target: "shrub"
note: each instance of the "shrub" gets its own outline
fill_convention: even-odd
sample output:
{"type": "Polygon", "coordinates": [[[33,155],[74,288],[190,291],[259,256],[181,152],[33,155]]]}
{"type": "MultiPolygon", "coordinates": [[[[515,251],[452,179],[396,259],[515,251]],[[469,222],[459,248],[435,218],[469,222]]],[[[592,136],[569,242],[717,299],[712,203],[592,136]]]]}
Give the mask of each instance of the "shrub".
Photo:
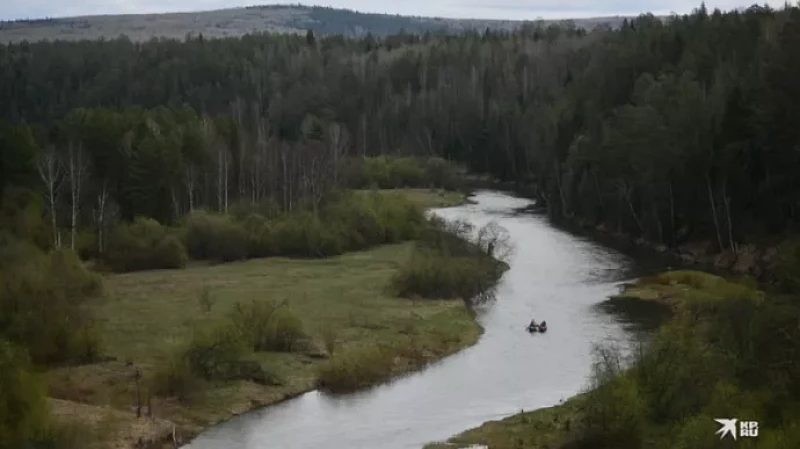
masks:
{"type": "Polygon", "coordinates": [[[182,401],[186,400],[191,398],[193,393],[200,390],[201,379],[194,375],[187,361],[182,354],[177,354],[168,358],[167,361],[159,366],[153,375],[150,381],[150,385],[154,394],[164,397],[174,397],[182,401]]]}
{"type": "Polygon", "coordinates": [[[659,423],[670,422],[700,411],[703,404],[707,401],[715,383],[722,373],[717,367],[723,366],[720,360],[716,360],[711,353],[697,343],[702,340],[702,335],[696,327],[686,323],[673,322],[660,330],[653,341],[639,357],[633,374],[638,382],[640,392],[647,403],[652,421],[659,423]]]}
{"type": "Polygon", "coordinates": [[[345,238],[339,230],[339,223],[329,223],[323,224],[319,217],[309,212],[299,212],[280,218],[274,226],[274,240],[278,248],[278,254],[285,256],[312,257],[324,257],[342,254],[346,248],[345,238]]]}
{"type": "Polygon", "coordinates": [[[718,437],[708,430],[711,428],[710,423],[714,423],[714,418],[729,416],[727,415],[715,415],[711,416],[702,414],[690,417],[679,423],[676,427],[674,441],[670,441],[670,449],[686,449],[709,448],[721,445],[718,437]]]}
{"type": "Polygon", "coordinates": [[[207,331],[195,330],[189,342],[170,356],[165,364],[161,365],[151,380],[151,385],[155,394],[167,397],[171,396],[182,400],[190,399],[193,391],[200,389],[199,385],[204,381],[224,381],[243,380],[266,384],[271,382],[272,378],[257,362],[247,358],[249,353],[240,333],[234,326],[222,325],[207,331]]]}
{"type": "Polygon", "coordinates": [[[243,229],[229,217],[202,211],[195,211],[186,218],[186,246],[190,256],[194,259],[209,259],[223,262],[227,262],[244,259],[248,252],[248,238],[243,229]]]}
{"type": "Polygon", "coordinates": [[[392,281],[394,289],[399,296],[409,298],[415,296],[426,298],[452,299],[457,298],[468,300],[493,286],[502,274],[501,268],[497,262],[483,258],[473,257],[457,257],[441,254],[426,248],[416,248],[407,262],[400,269],[392,281]]]}
{"type": "Polygon", "coordinates": [[[247,257],[253,258],[274,256],[278,253],[278,246],[274,239],[274,235],[273,228],[268,220],[264,217],[258,214],[252,213],[240,218],[239,222],[247,236],[247,257]]]}
{"type": "MultiPolygon", "coordinates": [[[[451,299],[460,298],[473,305],[476,300],[488,299],[492,296],[482,297],[481,293],[491,290],[507,268],[506,264],[491,257],[487,253],[480,245],[484,243],[479,239],[477,244],[469,240],[469,236],[472,232],[472,227],[462,223],[453,223],[447,224],[434,220],[422,234],[421,239],[408,260],[393,277],[392,284],[395,291],[401,297],[414,297],[451,299]]],[[[478,235],[484,235],[482,230],[478,235]]]]}
{"type": "Polygon", "coordinates": [[[647,415],[645,402],[640,395],[638,386],[634,379],[624,373],[619,354],[614,349],[600,348],[597,352],[597,360],[594,367],[593,388],[588,392],[582,415],[581,432],[586,440],[604,442],[602,447],[629,448],[640,448],[647,415]]]}
{"type": "Polygon", "coordinates": [[[455,190],[461,187],[465,171],[461,168],[441,158],[419,159],[405,157],[380,156],[376,157],[355,158],[350,159],[344,164],[343,177],[347,186],[358,189],[371,188],[389,189],[400,188],[441,188],[455,190]]]}
{"type": "Polygon", "coordinates": [[[320,367],[318,371],[318,386],[323,389],[335,392],[345,392],[368,386],[373,385],[387,378],[392,373],[396,351],[391,348],[373,345],[339,351],[320,367]]]}
{"type": "Polygon", "coordinates": [[[237,378],[237,364],[246,353],[246,349],[241,340],[239,334],[232,326],[220,326],[207,331],[195,330],[188,346],[184,351],[182,355],[192,374],[206,380],[231,380],[237,378]]]}
{"type": "Polygon", "coordinates": [[[17,448],[26,447],[29,442],[44,429],[47,423],[48,408],[43,385],[34,374],[29,359],[25,353],[7,341],[0,339],[0,448],[17,448]]]}
{"type": "Polygon", "coordinates": [[[84,306],[85,300],[102,292],[102,284],[99,276],[86,270],[76,255],[68,250],[59,250],[45,254],[26,244],[12,244],[0,250],[0,261],[2,272],[0,283],[0,333],[15,342],[26,346],[35,363],[57,363],[69,361],[93,361],[99,350],[99,340],[92,330],[90,311],[84,306]]]}
{"type": "Polygon", "coordinates": [[[42,249],[48,249],[52,247],[53,239],[50,228],[45,224],[41,197],[34,192],[25,188],[15,187],[9,187],[3,190],[0,202],[0,232],[4,232],[14,236],[15,238],[29,242],[42,249]]]}
{"type": "Polygon", "coordinates": [[[137,218],[134,222],[120,225],[113,233],[110,239],[104,262],[114,271],[125,272],[152,269],[167,269],[184,268],[187,261],[186,250],[177,238],[169,234],[166,228],[153,219],[137,218]]]}
{"type": "Polygon", "coordinates": [[[412,158],[399,158],[392,160],[389,164],[389,182],[392,187],[418,187],[423,184],[424,174],[423,169],[417,161],[412,158]]]}
{"type": "Polygon", "coordinates": [[[441,158],[432,158],[427,160],[424,166],[424,179],[428,187],[432,187],[441,188],[449,190],[456,190],[462,187],[463,170],[461,170],[447,161],[441,158]]]}
{"type": "Polygon", "coordinates": [[[284,351],[288,352],[300,349],[301,345],[307,338],[302,321],[286,307],[285,303],[280,304],[266,301],[261,302],[253,301],[248,304],[238,303],[231,314],[231,319],[234,326],[239,332],[245,342],[255,351],[284,351]]]}

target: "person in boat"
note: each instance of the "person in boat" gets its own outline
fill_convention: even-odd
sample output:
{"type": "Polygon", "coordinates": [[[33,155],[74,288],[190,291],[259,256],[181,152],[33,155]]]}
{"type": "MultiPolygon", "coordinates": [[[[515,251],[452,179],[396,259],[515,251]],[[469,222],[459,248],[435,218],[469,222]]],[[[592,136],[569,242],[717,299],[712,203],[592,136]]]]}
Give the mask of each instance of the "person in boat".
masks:
{"type": "Polygon", "coordinates": [[[537,327],[538,327],[536,322],[535,319],[532,319],[528,327],[527,328],[529,331],[537,329],[537,327]]]}
{"type": "Polygon", "coordinates": [[[547,327],[546,322],[547,321],[542,321],[542,322],[539,326],[540,330],[546,330],[547,327]]]}

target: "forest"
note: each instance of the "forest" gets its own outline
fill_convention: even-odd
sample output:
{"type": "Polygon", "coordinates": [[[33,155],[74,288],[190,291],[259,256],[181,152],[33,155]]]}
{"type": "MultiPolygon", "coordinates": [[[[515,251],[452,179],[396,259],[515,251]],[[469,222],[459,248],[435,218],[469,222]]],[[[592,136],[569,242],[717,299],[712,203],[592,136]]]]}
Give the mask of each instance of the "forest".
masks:
{"type": "MultiPolygon", "coordinates": [[[[0,403],[7,410],[26,408],[17,421],[0,420],[0,448],[12,447],[39,431],[34,419],[45,410],[29,365],[90,362],[99,358],[97,338],[81,304],[100,289],[99,275],[86,269],[81,259],[93,261],[97,270],[127,271],[185,266],[187,258],[225,261],[273,255],[323,256],[414,237],[420,230],[397,223],[421,220],[415,212],[400,203],[348,197],[339,188],[426,186],[458,188],[457,165],[533,190],[553,220],[586,223],[671,247],[692,241],[712,241],[714,251],[736,252],[739,245],[767,236],[792,235],[800,208],[800,186],[795,176],[800,167],[800,7],[777,10],[756,6],[737,12],[708,11],[702,5],[691,14],[662,20],[645,14],[616,29],[530,24],[515,32],[473,31],[456,36],[404,34],[356,38],[259,34],[226,39],[153,40],[137,44],[126,39],[0,45],[0,238],[0,334],[23,347],[0,345],[1,387],[16,394],[0,403]],[[57,310],[69,320],[40,320],[46,310],[57,310]],[[368,232],[353,216],[370,218],[368,232]]],[[[792,264],[784,277],[790,285],[798,278],[792,264]]]]}
{"type": "MultiPolygon", "coordinates": [[[[224,206],[226,202],[268,195],[287,204],[321,186],[295,186],[301,170],[312,180],[327,157],[384,155],[440,156],[505,180],[535,185],[554,218],[580,219],[672,246],[693,239],[710,238],[718,249],[732,250],[755,234],[782,232],[796,219],[798,200],[796,181],[798,133],[793,123],[800,94],[797,85],[798,7],[777,11],[757,6],[741,12],[707,12],[703,6],[693,14],[662,21],[646,14],[617,30],[528,25],[518,32],[473,32],[458,36],[404,34],[381,38],[250,35],[239,39],[133,42],[125,40],[37,43],[0,46],[0,116],[14,128],[15,147],[24,152],[35,146],[62,159],[97,157],[88,166],[77,200],[79,213],[87,215],[104,192],[125,218],[142,215],[173,221],[195,201],[224,206]]],[[[4,150],[3,171],[13,171],[13,156],[4,150]]]]}

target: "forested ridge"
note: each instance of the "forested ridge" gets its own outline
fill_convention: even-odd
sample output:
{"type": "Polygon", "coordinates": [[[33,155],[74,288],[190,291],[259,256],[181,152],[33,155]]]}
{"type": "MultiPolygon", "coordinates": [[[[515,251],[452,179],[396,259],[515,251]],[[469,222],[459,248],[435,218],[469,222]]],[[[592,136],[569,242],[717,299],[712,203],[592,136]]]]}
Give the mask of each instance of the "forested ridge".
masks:
{"type": "MultiPolygon", "coordinates": [[[[440,155],[505,180],[536,184],[553,217],[575,217],[670,245],[705,236],[727,250],[753,232],[782,231],[796,218],[798,202],[797,170],[800,135],[797,125],[800,25],[796,6],[777,11],[757,6],[742,12],[707,12],[703,6],[692,14],[663,21],[646,15],[626,23],[618,31],[529,26],[515,33],[475,32],[460,36],[408,35],[352,40],[336,37],[253,35],[239,39],[133,42],[125,40],[18,44],[0,46],[0,113],[6,121],[31,125],[40,148],[65,156],[82,150],[94,158],[80,201],[93,202],[104,184],[112,201],[123,206],[124,216],[145,215],[172,221],[196,201],[219,206],[232,198],[277,195],[286,204],[292,195],[277,193],[301,177],[291,165],[329,166],[320,160],[340,155],[440,155]],[[222,177],[226,188],[210,187],[222,177]]],[[[307,167],[302,179],[315,178],[307,167]]]]}

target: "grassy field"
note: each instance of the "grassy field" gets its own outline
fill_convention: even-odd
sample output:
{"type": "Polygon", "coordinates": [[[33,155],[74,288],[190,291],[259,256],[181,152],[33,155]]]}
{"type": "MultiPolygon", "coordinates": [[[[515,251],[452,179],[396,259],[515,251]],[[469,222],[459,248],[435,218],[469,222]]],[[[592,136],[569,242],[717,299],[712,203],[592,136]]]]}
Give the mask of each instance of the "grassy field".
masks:
{"type": "MultiPolygon", "coordinates": [[[[132,447],[137,440],[171,440],[173,424],[184,439],[215,423],[260,406],[271,404],[315,388],[320,371],[330,364],[328,349],[333,342],[333,361],[377,345],[394,351],[389,368],[370,384],[412,369],[478,341],[481,330],[462,302],[398,299],[389,291],[390,279],[410,254],[413,243],[384,246],[332,258],[312,260],[273,258],[214,265],[197,262],[182,270],[149,271],[105,276],[105,295],[93,305],[108,362],[56,369],[48,373],[52,402],[56,414],[67,416],[82,415],[94,429],[105,428],[101,447],[132,447]],[[147,416],[147,381],[158,368],[168,362],[172,349],[192,336],[192,328],[209,328],[222,321],[238,302],[284,300],[293,313],[300,318],[309,341],[302,351],[288,353],[258,352],[253,357],[274,379],[275,385],[266,386],[250,382],[207,383],[188,400],[150,398],[151,417],[135,418],[137,391],[136,369],[140,374],[140,387],[147,416]],[[210,301],[204,304],[199,299],[204,290],[210,291],[210,301]]],[[[418,204],[443,206],[461,203],[463,195],[409,192],[418,204]]]]}
{"type": "Polygon", "coordinates": [[[582,400],[582,396],[576,396],[560,405],[517,414],[500,421],[490,421],[477,428],[467,431],[444,442],[433,443],[426,445],[424,449],[457,449],[466,448],[478,445],[487,446],[491,449],[517,449],[521,448],[532,449],[556,448],[566,442],[580,410],[582,400]]]}
{"type": "Polygon", "coordinates": [[[658,275],[641,278],[634,283],[626,286],[620,294],[611,297],[611,299],[630,299],[659,302],[674,307],[686,302],[711,301],[729,296],[739,290],[748,290],[756,287],[753,280],[747,278],[743,278],[737,281],[731,281],[715,275],[699,271],[685,270],[662,272],[658,275]]]}

